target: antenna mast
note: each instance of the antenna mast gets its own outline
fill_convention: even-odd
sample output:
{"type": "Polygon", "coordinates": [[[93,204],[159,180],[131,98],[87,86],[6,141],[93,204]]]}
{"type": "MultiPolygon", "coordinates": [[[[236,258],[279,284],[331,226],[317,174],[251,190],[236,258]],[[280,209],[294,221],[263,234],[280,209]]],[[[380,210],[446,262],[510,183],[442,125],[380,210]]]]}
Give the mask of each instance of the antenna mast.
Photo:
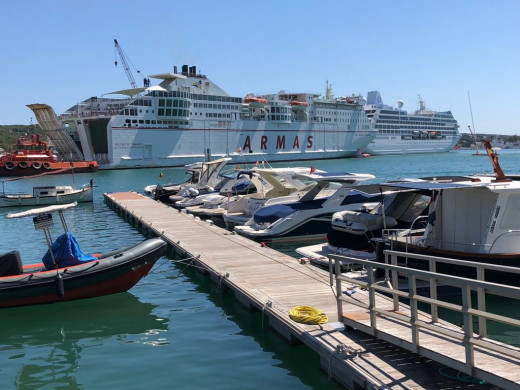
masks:
{"type": "Polygon", "coordinates": [[[471,117],[472,123],[472,127],[468,126],[470,132],[473,136],[474,138],[476,154],[478,155],[479,154],[477,140],[476,135],[476,131],[474,125],[472,110],[471,102],[470,97],[469,91],[467,91],[471,117]],[[472,130],[473,127],[473,132],[472,130]]]}

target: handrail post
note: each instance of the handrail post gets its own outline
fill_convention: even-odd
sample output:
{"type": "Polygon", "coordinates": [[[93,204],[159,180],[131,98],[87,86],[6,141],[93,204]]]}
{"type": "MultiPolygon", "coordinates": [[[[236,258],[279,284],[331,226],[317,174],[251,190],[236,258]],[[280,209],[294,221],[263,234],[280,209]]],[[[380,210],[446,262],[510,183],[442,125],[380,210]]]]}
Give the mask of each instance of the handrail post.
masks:
{"type": "MultiPolygon", "coordinates": [[[[485,291],[482,287],[478,287],[477,290],[478,310],[485,312],[486,310],[486,302],[485,291]]],[[[479,332],[480,337],[487,337],[487,325],[486,318],[482,316],[478,316],[479,332]]],[[[485,282],[485,269],[479,265],[477,268],[477,279],[485,282]]]]}
{"type": "MultiPolygon", "coordinates": [[[[391,271],[392,281],[392,288],[397,291],[399,289],[398,272],[394,270],[391,271]]],[[[392,294],[393,302],[393,308],[394,312],[399,310],[399,298],[396,294],[392,294]]],[[[397,255],[393,254],[391,256],[391,264],[395,266],[397,266],[397,255]]],[[[389,255],[384,255],[387,256],[389,255]]]]}
{"type": "Polygon", "coordinates": [[[370,325],[372,329],[372,335],[376,336],[376,331],[377,325],[376,318],[377,320],[375,309],[376,305],[375,292],[373,287],[374,281],[374,269],[372,265],[368,265],[367,269],[368,271],[368,281],[367,285],[369,296],[369,307],[370,321],[370,325]]]}
{"type": "Polygon", "coordinates": [[[473,333],[473,329],[472,316],[469,312],[469,309],[471,309],[471,290],[468,284],[464,284],[461,286],[462,300],[462,311],[464,323],[464,336],[463,343],[465,348],[466,362],[466,373],[473,376],[474,358],[474,348],[473,344],[471,340],[473,333]]]}
{"type": "Polygon", "coordinates": [[[416,296],[416,277],[413,273],[408,275],[408,281],[410,313],[410,317],[412,336],[412,344],[414,348],[414,352],[418,354],[419,340],[419,328],[417,324],[418,320],[418,314],[416,296]]]}
{"type": "Polygon", "coordinates": [[[342,306],[343,304],[341,299],[342,297],[342,289],[340,277],[341,273],[340,268],[340,260],[336,258],[334,260],[335,277],[336,283],[336,294],[337,302],[338,322],[342,322],[343,313],[342,306]]]}
{"type": "MultiPolygon", "coordinates": [[[[435,278],[431,278],[429,282],[430,284],[430,296],[433,300],[437,301],[437,279],[435,278]]],[[[438,307],[435,303],[431,303],[431,313],[432,323],[434,323],[438,322],[438,307]]],[[[437,264],[435,260],[430,260],[430,272],[435,273],[436,273],[436,264],[437,264]]]]}
{"type": "MultiPolygon", "coordinates": [[[[329,255],[328,259],[329,265],[329,282],[331,288],[334,284],[334,266],[332,260],[332,259],[329,255]]],[[[335,260],[335,262],[337,261],[339,260],[335,260]]]]}

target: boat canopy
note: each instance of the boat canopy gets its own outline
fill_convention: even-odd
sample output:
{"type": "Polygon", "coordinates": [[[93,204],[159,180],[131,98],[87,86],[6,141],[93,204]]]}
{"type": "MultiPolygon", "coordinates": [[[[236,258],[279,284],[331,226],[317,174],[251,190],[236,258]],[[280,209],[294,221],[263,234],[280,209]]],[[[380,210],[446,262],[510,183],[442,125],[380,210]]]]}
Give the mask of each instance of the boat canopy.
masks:
{"type": "Polygon", "coordinates": [[[154,85],[156,86],[153,86],[146,88],[146,91],[159,91],[166,92],[168,91],[164,88],[158,85],[154,85]]]}
{"type": "Polygon", "coordinates": [[[471,184],[447,182],[429,182],[427,181],[423,182],[417,181],[419,182],[407,182],[385,183],[381,184],[385,187],[414,190],[421,191],[430,191],[450,189],[459,188],[467,188],[484,187],[490,184],[489,183],[483,182],[472,182],[471,184]]]}
{"type": "Polygon", "coordinates": [[[168,73],[162,73],[164,74],[149,75],[148,77],[157,79],[166,80],[184,79],[188,78],[185,76],[180,74],[168,73]]]}
{"type": "Polygon", "coordinates": [[[6,218],[16,218],[27,217],[54,212],[61,211],[76,206],[77,202],[67,204],[55,205],[27,210],[22,212],[16,213],[9,213],[6,218]]]}
{"type": "Polygon", "coordinates": [[[137,95],[137,94],[142,92],[146,89],[142,87],[140,87],[138,88],[125,89],[123,90],[115,91],[107,93],[108,94],[119,94],[126,95],[130,97],[137,95]]]}
{"type": "Polygon", "coordinates": [[[363,174],[343,172],[319,172],[321,173],[313,172],[315,173],[303,174],[299,174],[295,176],[296,179],[303,180],[309,180],[325,182],[350,183],[361,181],[370,180],[375,178],[375,176],[370,174],[363,174]]]}

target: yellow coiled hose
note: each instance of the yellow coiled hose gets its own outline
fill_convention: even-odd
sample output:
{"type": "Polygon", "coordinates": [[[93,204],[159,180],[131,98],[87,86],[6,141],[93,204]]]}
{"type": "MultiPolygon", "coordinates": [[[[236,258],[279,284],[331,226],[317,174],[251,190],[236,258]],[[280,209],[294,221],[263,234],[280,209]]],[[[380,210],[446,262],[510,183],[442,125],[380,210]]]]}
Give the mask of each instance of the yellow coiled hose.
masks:
{"type": "Polygon", "coordinates": [[[313,325],[318,325],[326,323],[329,320],[326,314],[313,307],[307,306],[296,306],[290,310],[290,317],[293,321],[306,324],[313,325]]]}

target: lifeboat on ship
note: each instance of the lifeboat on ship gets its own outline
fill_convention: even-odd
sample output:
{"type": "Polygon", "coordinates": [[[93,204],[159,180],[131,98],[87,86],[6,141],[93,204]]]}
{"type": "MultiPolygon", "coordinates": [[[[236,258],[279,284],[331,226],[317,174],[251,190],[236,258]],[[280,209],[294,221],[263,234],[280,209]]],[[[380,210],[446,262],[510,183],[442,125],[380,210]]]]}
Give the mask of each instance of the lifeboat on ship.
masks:
{"type": "Polygon", "coordinates": [[[244,102],[248,104],[250,107],[255,108],[261,108],[265,107],[268,103],[267,104],[267,99],[263,98],[255,97],[249,97],[244,99],[244,102]]]}
{"type": "Polygon", "coordinates": [[[291,107],[294,111],[301,111],[305,110],[308,106],[308,103],[303,101],[299,101],[293,100],[289,102],[289,103],[291,107]]]}
{"type": "Polygon", "coordinates": [[[28,137],[22,137],[18,138],[14,146],[13,150],[0,157],[0,176],[31,176],[39,174],[43,171],[48,171],[58,173],[66,173],[68,168],[68,170],[73,169],[75,173],[84,173],[95,172],[99,169],[96,161],[64,161],[58,158],[39,134],[34,134],[28,137]]]}
{"type": "Polygon", "coordinates": [[[346,103],[351,104],[353,104],[357,102],[353,99],[348,97],[345,99],[346,103]]]}

